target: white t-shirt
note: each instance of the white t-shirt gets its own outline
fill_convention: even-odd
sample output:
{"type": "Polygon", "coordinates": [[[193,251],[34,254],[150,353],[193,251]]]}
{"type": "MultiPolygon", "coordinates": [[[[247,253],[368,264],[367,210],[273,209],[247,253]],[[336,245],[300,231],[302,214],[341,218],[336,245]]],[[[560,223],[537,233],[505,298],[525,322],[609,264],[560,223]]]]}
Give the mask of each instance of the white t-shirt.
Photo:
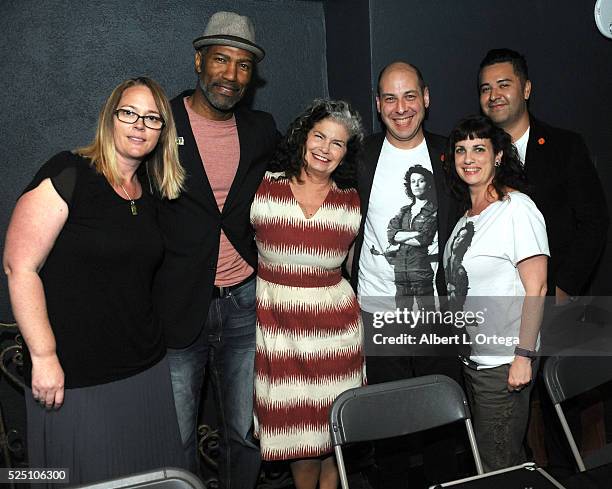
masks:
{"type": "Polygon", "coordinates": [[[415,148],[407,150],[396,148],[385,139],[382,147],[373,181],[364,231],[364,239],[359,263],[358,292],[362,307],[369,312],[376,312],[361,298],[374,297],[395,297],[397,292],[395,269],[405,268],[405,276],[415,275],[422,280],[427,276],[435,292],[435,272],[437,268],[438,243],[437,238],[437,200],[431,162],[425,139],[415,148]],[[432,184],[424,196],[428,199],[413,199],[407,195],[405,183],[407,173],[414,165],[420,165],[429,173],[427,177],[432,184]],[[422,240],[418,243],[412,242],[416,249],[409,248],[409,244],[401,244],[394,239],[394,233],[411,230],[422,240]],[[410,268],[422,268],[419,272],[412,273],[410,268]],[[425,264],[428,270],[424,270],[425,264]]]}
{"type": "Polygon", "coordinates": [[[518,139],[514,143],[518,153],[520,160],[524,165],[526,157],[526,153],[529,137],[530,131],[530,127],[528,127],[524,134],[518,139]]]}
{"type": "Polygon", "coordinates": [[[444,261],[449,297],[460,302],[465,297],[464,311],[477,311],[486,309],[484,323],[466,328],[472,342],[470,359],[483,367],[496,367],[513,361],[513,352],[518,340],[523,299],[525,290],[516,265],[524,259],[538,255],[550,255],[544,218],[531,199],[521,192],[514,191],[509,193],[505,200],[492,203],[480,215],[471,217],[464,216],[457,223],[447,243],[444,253],[444,261]],[[505,338],[513,339],[505,344],[505,338]]]}

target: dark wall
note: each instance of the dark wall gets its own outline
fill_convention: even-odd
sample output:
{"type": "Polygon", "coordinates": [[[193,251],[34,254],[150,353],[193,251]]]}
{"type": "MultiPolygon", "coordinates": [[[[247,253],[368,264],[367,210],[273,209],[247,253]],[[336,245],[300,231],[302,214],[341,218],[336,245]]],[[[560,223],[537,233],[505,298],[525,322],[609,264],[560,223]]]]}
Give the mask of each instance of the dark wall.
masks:
{"type": "MultiPolygon", "coordinates": [[[[170,96],[195,85],[192,40],[203,33],[208,17],[217,10],[229,10],[250,16],[255,25],[258,43],[266,50],[267,56],[258,66],[261,80],[252,98],[253,107],[273,113],[281,130],[314,98],[327,95],[324,16],[322,3],[287,0],[246,1],[144,0],[67,1],[63,0],[3,0],[0,4],[0,30],[4,38],[0,52],[0,68],[4,88],[0,93],[0,146],[3,150],[0,155],[0,237],[2,247],[9,218],[16,199],[39,166],[54,153],[84,144],[92,138],[99,109],[114,86],[127,77],[146,74],[160,82],[170,96]]],[[[3,273],[0,282],[0,321],[11,318],[5,279],[3,273]]]]}
{"type": "Polygon", "coordinates": [[[371,133],[373,128],[372,107],[372,78],[371,74],[372,62],[370,51],[370,9],[368,0],[334,0],[324,2],[327,49],[327,65],[329,93],[330,97],[343,99],[349,101],[362,115],[365,131],[371,133]]]}
{"type": "MultiPolygon", "coordinates": [[[[610,92],[612,76],[612,42],[599,34],[593,20],[593,2],[568,0],[463,1],[447,0],[330,0],[325,2],[282,0],[204,1],[190,0],[118,0],[70,2],[59,0],[5,0],[0,3],[0,27],[5,41],[0,49],[0,64],[5,88],[0,94],[0,143],[4,151],[0,155],[0,236],[4,235],[15,199],[42,161],[59,150],[83,144],[91,138],[99,108],[113,86],[128,76],[147,74],[161,82],[170,96],[194,85],[192,39],[201,34],[211,13],[224,8],[251,16],[256,25],[258,40],[268,53],[258,70],[262,80],[253,97],[253,106],[272,112],[282,130],[311,99],[327,95],[352,101],[363,114],[366,127],[380,128],[371,101],[378,70],[395,59],[405,59],[421,67],[431,89],[431,108],[427,125],[430,130],[446,134],[461,116],[478,111],[475,75],[479,61],[489,48],[507,46],[523,52],[529,61],[533,84],[531,110],[545,121],[583,133],[605,186],[612,184],[612,133],[610,92]]],[[[595,283],[597,293],[612,293],[612,264],[603,263],[595,283]]],[[[0,319],[10,318],[4,277],[0,278],[0,319]]]]}
{"type": "MultiPolygon", "coordinates": [[[[489,48],[510,47],[523,53],[527,58],[532,82],[531,109],[536,116],[551,124],[580,132],[587,142],[605,188],[612,184],[612,101],[610,94],[612,87],[612,41],[602,36],[595,27],[593,11],[595,1],[556,0],[514,0],[510,2],[499,0],[484,2],[480,0],[446,0],[428,1],[370,0],[372,72],[374,81],[381,68],[394,60],[403,59],[419,66],[430,87],[431,104],[427,124],[429,130],[446,135],[461,116],[479,111],[476,84],[478,64],[489,48]]],[[[612,295],[612,249],[608,249],[593,286],[593,293],[612,295]]],[[[379,127],[378,121],[374,119],[374,127],[379,127]]]]}

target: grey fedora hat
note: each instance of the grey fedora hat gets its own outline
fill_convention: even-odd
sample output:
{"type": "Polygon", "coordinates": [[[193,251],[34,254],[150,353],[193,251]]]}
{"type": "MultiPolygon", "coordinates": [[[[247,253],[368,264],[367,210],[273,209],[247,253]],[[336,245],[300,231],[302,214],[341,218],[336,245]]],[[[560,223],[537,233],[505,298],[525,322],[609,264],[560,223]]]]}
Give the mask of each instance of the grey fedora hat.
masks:
{"type": "Polygon", "coordinates": [[[220,11],[212,15],[208,23],[202,36],[197,38],[193,41],[193,45],[196,50],[208,45],[224,45],[239,48],[253,53],[257,62],[261,61],[264,57],[265,53],[263,49],[255,43],[255,30],[253,24],[249,18],[232,12],[220,11]]]}

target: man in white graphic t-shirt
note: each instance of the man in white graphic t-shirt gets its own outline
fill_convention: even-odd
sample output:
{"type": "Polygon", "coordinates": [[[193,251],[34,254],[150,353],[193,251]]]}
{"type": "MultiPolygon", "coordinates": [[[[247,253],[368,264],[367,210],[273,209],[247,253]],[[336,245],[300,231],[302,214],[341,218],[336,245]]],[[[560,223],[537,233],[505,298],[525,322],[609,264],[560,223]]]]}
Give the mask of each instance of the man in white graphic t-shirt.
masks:
{"type": "MultiPolygon", "coordinates": [[[[418,68],[405,62],[394,62],[383,69],[379,75],[376,105],[386,132],[372,135],[365,142],[363,164],[358,176],[363,218],[360,232],[357,238],[352,268],[352,282],[358,293],[366,327],[366,341],[371,341],[367,334],[379,299],[392,298],[399,309],[400,304],[419,310],[426,309],[425,296],[432,305],[436,296],[446,296],[446,287],[440,253],[458,217],[446,184],[442,166],[446,147],[446,138],[423,131],[423,123],[430,100],[429,91],[418,68]]],[[[400,355],[391,355],[382,348],[369,355],[366,343],[366,370],[370,384],[430,374],[444,374],[459,380],[459,364],[457,358],[447,351],[442,355],[420,354],[417,346],[400,355]]],[[[431,436],[420,441],[427,482],[436,483],[455,478],[455,439],[447,434],[442,437],[431,436]]],[[[376,444],[376,461],[381,471],[381,488],[405,480],[405,473],[397,473],[407,465],[397,457],[407,456],[398,446],[376,444]]]]}

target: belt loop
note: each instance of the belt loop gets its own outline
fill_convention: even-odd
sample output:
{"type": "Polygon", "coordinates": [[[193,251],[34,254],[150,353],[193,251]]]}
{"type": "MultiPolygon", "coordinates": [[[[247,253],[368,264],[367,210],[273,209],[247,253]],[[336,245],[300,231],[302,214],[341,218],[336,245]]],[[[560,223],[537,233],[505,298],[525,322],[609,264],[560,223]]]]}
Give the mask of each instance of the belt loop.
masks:
{"type": "Polygon", "coordinates": [[[225,286],[219,286],[213,285],[212,294],[212,298],[221,298],[229,296],[233,290],[237,289],[248,283],[254,279],[256,275],[254,271],[250,276],[245,279],[237,284],[233,285],[225,286]]]}

